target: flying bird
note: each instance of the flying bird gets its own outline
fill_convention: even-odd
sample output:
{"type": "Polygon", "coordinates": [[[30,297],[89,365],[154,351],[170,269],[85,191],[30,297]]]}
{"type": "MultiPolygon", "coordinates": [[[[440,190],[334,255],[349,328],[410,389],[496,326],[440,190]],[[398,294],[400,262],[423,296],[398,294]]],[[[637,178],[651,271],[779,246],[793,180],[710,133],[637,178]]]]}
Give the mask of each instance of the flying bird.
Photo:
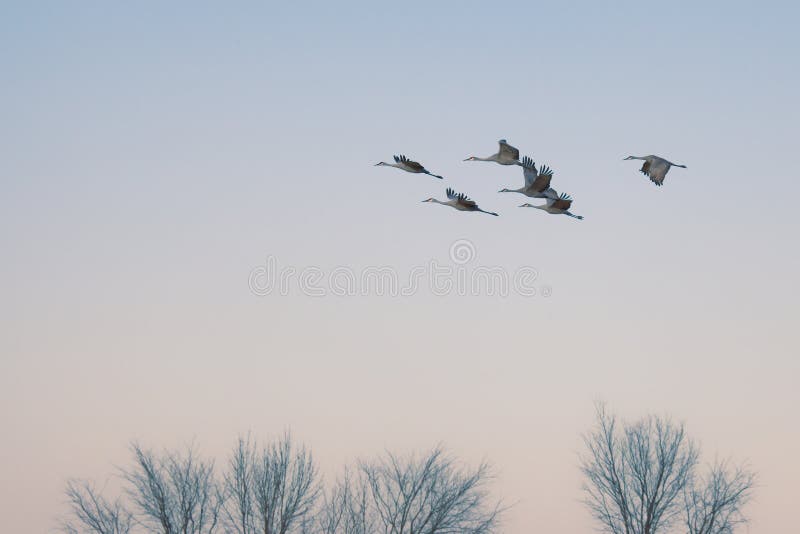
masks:
{"type": "Polygon", "coordinates": [[[644,157],[630,156],[623,159],[628,160],[644,160],[645,162],[640,170],[644,175],[648,176],[653,183],[658,186],[662,186],[667,173],[672,166],[683,168],[687,166],[675,164],[655,155],[649,155],[644,157]]]}
{"type": "Polygon", "coordinates": [[[449,206],[460,211],[476,211],[486,213],[494,216],[498,216],[498,214],[480,209],[475,202],[462,193],[456,193],[452,188],[447,188],[446,193],[449,200],[447,201],[441,201],[434,198],[430,198],[421,202],[431,202],[449,206]]]}
{"type": "Polygon", "coordinates": [[[378,162],[375,166],[388,166],[400,169],[410,173],[421,173],[429,175],[439,179],[443,179],[443,177],[430,172],[417,162],[409,159],[403,155],[395,155],[394,158],[395,163],[378,162]]]}
{"type": "Polygon", "coordinates": [[[504,165],[523,165],[519,160],[519,150],[513,146],[509,145],[505,139],[501,139],[499,142],[499,152],[486,158],[482,158],[473,156],[467,158],[463,161],[486,161],[495,162],[504,165]]]}
{"type": "Polygon", "coordinates": [[[582,220],[584,216],[575,215],[569,212],[572,202],[570,195],[563,193],[556,199],[548,198],[545,205],[532,205],[528,203],[523,204],[518,207],[526,207],[540,209],[551,214],[564,214],[577,219],[582,220]]]}
{"type": "Polygon", "coordinates": [[[532,159],[527,156],[523,158],[522,163],[525,185],[519,189],[502,189],[498,192],[513,192],[520,193],[532,198],[547,198],[558,199],[558,192],[549,186],[554,172],[544,164],[538,172],[532,159]]]}

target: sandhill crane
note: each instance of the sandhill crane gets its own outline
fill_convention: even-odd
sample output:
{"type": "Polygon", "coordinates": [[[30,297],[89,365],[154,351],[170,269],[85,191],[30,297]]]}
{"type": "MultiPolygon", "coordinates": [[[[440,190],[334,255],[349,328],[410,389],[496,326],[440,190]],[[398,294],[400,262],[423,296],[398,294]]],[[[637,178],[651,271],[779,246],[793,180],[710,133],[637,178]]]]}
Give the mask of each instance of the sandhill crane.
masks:
{"type": "Polygon", "coordinates": [[[395,155],[394,158],[395,163],[378,162],[375,166],[388,166],[393,167],[412,173],[421,173],[429,175],[439,179],[443,179],[443,177],[430,172],[417,162],[409,159],[403,155],[395,155]]]}
{"type": "Polygon", "coordinates": [[[486,213],[491,215],[498,216],[498,214],[480,209],[475,202],[462,193],[456,193],[452,188],[447,188],[446,193],[449,200],[447,201],[440,201],[434,198],[430,198],[421,202],[431,202],[449,206],[461,211],[476,211],[486,213]]]}
{"type": "Polygon", "coordinates": [[[501,139],[499,142],[499,152],[486,158],[482,158],[473,156],[467,158],[463,161],[489,161],[498,163],[504,165],[522,165],[519,160],[519,150],[513,146],[509,145],[505,139],[501,139]]]}
{"type": "Polygon", "coordinates": [[[563,193],[556,199],[548,198],[545,205],[532,205],[528,203],[523,204],[518,207],[526,207],[540,209],[551,214],[564,214],[577,219],[582,220],[584,216],[574,215],[568,211],[571,206],[572,200],[570,196],[564,193],[563,193]]]}
{"type": "Polygon", "coordinates": [[[525,184],[521,189],[502,189],[498,192],[515,192],[520,193],[532,198],[547,198],[558,199],[558,193],[549,186],[554,172],[544,164],[537,173],[535,165],[531,158],[525,156],[522,161],[525,184]]]}
{"type": "Polygon", "coordinates": [[[649,177],[652,182],[658,186],[662,186],[667,173],[671,166],[683,168],[687,166],[675,164],[663,158],[653,155],[649,155],[643,157],[629,156],[623,159],[628,160],[644,160],[645,162],[640,170],[644,174],[649,177]]]}

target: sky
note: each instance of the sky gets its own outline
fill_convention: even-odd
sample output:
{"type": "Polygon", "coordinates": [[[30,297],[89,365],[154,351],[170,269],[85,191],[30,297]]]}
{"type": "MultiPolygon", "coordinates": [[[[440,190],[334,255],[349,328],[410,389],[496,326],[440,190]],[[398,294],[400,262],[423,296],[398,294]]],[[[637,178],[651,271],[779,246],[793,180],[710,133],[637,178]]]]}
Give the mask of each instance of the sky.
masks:
{"type": "Polygon", "coordinates": [[[792,525],[800,471],[798,283],[800,256],[795,208],[800,182],[791,164],[800,132],[798,6],[789,2],[615,3],[362,2],[39,2],[0,4],[0,246],[0,511],[7,532],[49,532],[65,509],[63,488],[70,476],[104,481],[129,460],[129,441],[172,448],[193,440],[205,454],[221,459],[244,431],[267,439],[288,428],[311,448],[328,477],[346,463],[388,449],[402,453],[443,444],[466,462],[492,461],[497,495],[515,506],[506,514],[506,532],[586,533],[593,525],[582,505],[578,457],[598,399],[626,418],[657,412],[684,422],[709,462],[717,455],[747,462],[760,474],[749,533],[785,532],[792,525]],[[424,286],[410,295],[367,294],[310,296],[295,283],[284,294],[253,291],[252,274],[272,259],[282,268],[305,270],[334,271],[389,267],[403,279],[418,265],[451,265],[454,242],[469,247],[467,268],[536,269],[535,295],[437,294],[424,286]],[[516,207],[529,199],[496,191],[522,185],[520,168],[462,161],[494,153],[501,137],[555,171],[553,186],[572,195],[579,220],[516,207]],[[658,189],[624,156],[654,153],[688,167],[671,171],[658,189]],[[448,185],[471,196],[499,218],[419,202],[430,197],[444,199],[448,185]],[[403,152],[446,180],[373,166],[403,152]]]}

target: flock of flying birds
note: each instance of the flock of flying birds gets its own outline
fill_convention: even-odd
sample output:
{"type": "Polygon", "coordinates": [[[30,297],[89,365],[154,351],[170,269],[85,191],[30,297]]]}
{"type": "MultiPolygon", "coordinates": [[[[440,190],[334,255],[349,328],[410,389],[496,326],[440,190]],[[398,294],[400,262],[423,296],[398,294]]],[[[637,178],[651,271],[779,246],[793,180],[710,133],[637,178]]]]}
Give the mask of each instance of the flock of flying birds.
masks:
{"type": "MultiPolygon", "coordinates": [[[[493,162],[503,165],[517,165],[523,168],[524,186],[518,189],[502,189],[498,192],[507,192],[520,193],[528,197],[545,199],[545,204],[535,205],[524,203],[520,207],[540,209],[550,214],[563,214],[581,220],[582,216],[571,213],[572,198],[565,192],[560,194],[550,186],[554,171],[544,164],[537,170],[534,161],[526,155],[520,162],[518,149],[508,144],[505,139],[500,139],[498,152],[486,158],[471,156],[463,161],[484,161],[493,162]]],[[[672,166],[686,168],[686,166],[672,163],[665,159],[654,155],[640,156],[627,156],[625,160],[642,159],[644,163],[640,171],[658,186],[662,186],[666,175],[672,166]]],[[[423,201],[445,205],[461,211],[475,211],[497,216],[497,213],[483,210],[463,193],[458,193],[451,188],[446,188],[447,201],[430,198],[423,201]]],[[[444,177],[432,173],[419,163],[409,159],[405,155],[394,156],[394,163],[379,162],[375,166],[390,166],[415,174],[427,174],[440,180],[444,177]]]]}

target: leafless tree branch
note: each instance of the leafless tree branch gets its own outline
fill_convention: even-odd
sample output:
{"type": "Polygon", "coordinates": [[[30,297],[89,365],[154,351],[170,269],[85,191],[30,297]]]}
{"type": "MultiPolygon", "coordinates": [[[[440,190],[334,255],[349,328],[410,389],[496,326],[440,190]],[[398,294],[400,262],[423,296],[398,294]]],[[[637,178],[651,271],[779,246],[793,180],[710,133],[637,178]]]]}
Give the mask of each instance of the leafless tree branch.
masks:
{"type": "Polygon", "coordinates": [[[370,504],[370,491],[364,475],[361,471],[357,471],[356,475],[352,476],[349,470],[345,470],[344,476],[335,482],[332,488],[324,494],[322,505],[317,518],[318,531],[322,534],[369,534],[375,532],[375,520],[374,511],[370,504]]]}
{"type": "Polygon", "coordinates": [[[307,518],[311,513],[320,491],[317,469],[312,456],[303,446],[297,447],[293,444],[290,434],[286,433],[283,437],[265,446],[261,447],[249,437],[240,439],[230,458],[224,484],[226,501],[223,507],[226,529],[237,534],[288,534],[295,526],[308,525],[307,518]]]}
{"type": "Polygon", "coordinates": [[[475,469],[460,468],[441,448],[437,448],[423,456],[400,458],[390,453],[374,462],[360,464],[360,470],[363,477],[379,531],[396,534],[481,534],[495,532],[498,526],[501,510],[500,503],[491,504],[486,484],[490,478],[489,464],[483,463],[475,469]]]}
{"type": "Polygon", "coordinates": [[[213,472],[213,463],[200,460],[191,446],[182,454],[167,451],[160,457],[135,443],[131,447],[135,460],[135,465],[131,470],[122,472],[124,477],[130,485],[127,494],[142,516],[141,522],[149,528],[164,534],[213,534],[217,529],[220,505],[219,494],[213,472]]]}
{"type": "Polygon", "coordinates": [[[70,480],[67,485],[66,494],[73,517],[73,522],[65,521],[62,525],[62,530],[69,534],[78,534],[82,532],[87,532],[97,534],[130,534],[134,522],[132,514],[124,507],[120,500],[109,502],[95,489],[91,483],[84,481],[70,480]]]}
{"type": "Polygon", "coordinates": [[[732,534],[736,527],[747,522],[743,512],[744,506],[751,500],[756,480],[756,475],[745,466],[732,466],[730,461],[721,461],[717,460],[709,468],[708,473],[685,491],[684,500],[685,525],[689,534],[732,534]]]}

